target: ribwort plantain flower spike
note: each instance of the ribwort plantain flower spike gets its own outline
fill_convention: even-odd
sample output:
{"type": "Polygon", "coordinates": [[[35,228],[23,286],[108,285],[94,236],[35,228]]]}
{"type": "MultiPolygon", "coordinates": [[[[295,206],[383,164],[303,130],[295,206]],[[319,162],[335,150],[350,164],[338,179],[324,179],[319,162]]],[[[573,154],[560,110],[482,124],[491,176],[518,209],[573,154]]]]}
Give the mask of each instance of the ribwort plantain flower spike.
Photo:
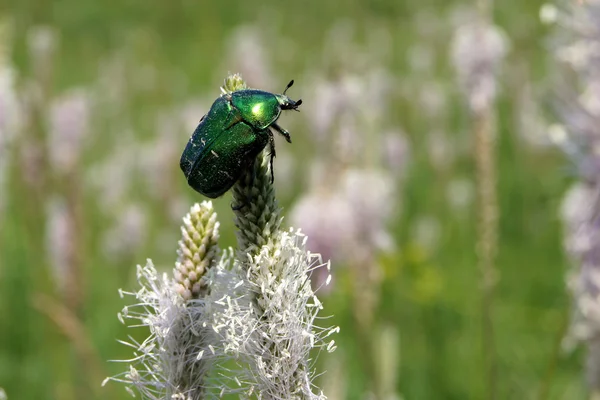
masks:
{"type": "Polygon", "coordinates": [[[316,392],[312,382],[313,378],[313,367],[310,357],[310,349],[322,347],[332,352],[335,348],[335,342],[325,342],[324,338],[332,333],[337,332],[337,328],[321,329],[314,325],[318,312],[322,309],[322,305],[312,290],[309,274],[315,269],[330,265],[321,263],[320,256],[310,254],[306,249],[306,237],[299,231],[291,230],[287,232],[279,232],[278,240],[273,247],[263,246],[258,254],[249,258],[247,266],[247,286],[254,300],[255,329],[248,341],[247,352],[251,367],[249,381],[253,382],[253,389],[265,399],[325,399],[323,393],[316,392]]]}
{"type": "Polygon", "coordinates": [[[313,361],[310,357],[310,351],[316,348],[335,349],[335,341],[325,339],[340,329],[336,327],[323,329],[314,324],[322,305],[311,288],[310,276],[316,269],[326,267],[329,271],[329,263],[322,263],[320,255],[312,254],[306,249],[306,236],[297,230],[281,231],[281,209],[277,202],[270,169],[270,154],[264,150],[254,162],[252,166],[233,187],[233,198],[238,244],[236,269],[240,275],[240,281],[249,295],[250,302],[245,305],[234,303],[223,324],[238,324],[238,328],[229,330],[223,337],[224,342],[237,349],[237,357],[247,363],[249,367],[244,373],[244,381],[248,383],[247,394],[252,393],[263,399],[325,399],[324,395],[313,384],[313,361]],[[250,325],[253,330],[243,329],[250,325]]]}
{"type": "Polygon", "coordinates": [[[183,219],[184,224],[181,228],[182,238],[179,242],[178,257],[174,273],[178,293],[186,300],[205,297],[208,289],[206,273],[213,263],[219,251],[217,243],[219,237],[217,216],[213,209],[211,202],[205,201],[200,204],[196,203],[191,210],[183,219]]]}
{"type": "Polygon", "coordinates": [[[209,385],[207,377],[215,358],[219,357],[219,346],[211,328],[204,296],[210,293],[207,274],[210,268],[225,260],[218,260],[218,223],[210,201],[194,205],[184,219],[178,253],[179,257],[172,278],[165,274],[159,275],[150,259],[144,267],[138,266],[137,276],[141,289],[134,293],[121,292],[136,297],[137,303],[132,306],[126,306],[119,315],[120,320],[132,319],[138,322],[137,326],[146,326],[150,329],[151,335],[140,343],[132,339],[127,345],[134,348],[134,358],[124,361],[130,364],[128,372],[106,379],[127,383],[130,393],[134,387],[147,399],[174,399],[197,400],[206,398],[209,385]]]}
{"type": "Polygon", "coordinates": [[[282,218],[281,210],[277,202],[269,168],[270,156],[266,150],[258,156],[253,165],[233,187],[233,200],[235,216],[235,224],[238,229],[237,234],[239,257],[244,257],[245,253],[256,255],[263,246],[273,246],[281,227],[282,218]]]}

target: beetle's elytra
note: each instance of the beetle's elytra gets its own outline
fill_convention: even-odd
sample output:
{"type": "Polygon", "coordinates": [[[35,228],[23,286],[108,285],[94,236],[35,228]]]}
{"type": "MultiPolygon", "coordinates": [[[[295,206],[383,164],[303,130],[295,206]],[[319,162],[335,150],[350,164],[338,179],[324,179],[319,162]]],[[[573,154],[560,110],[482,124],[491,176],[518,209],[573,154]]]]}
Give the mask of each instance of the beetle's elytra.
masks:
{"type": "Polygon", "coordinates": [[[303,100],[293,101],[284,93],[293,85],[293,79],[281,95],[254,89],[246,89],[224,94],[215,101],[208,112],[202,119],[192,135],[181,156],[180,165],[189,185],[198,192],[210,198],[220,197],[231,188],[262,150],[269,144],[271,155],[271,172],[273,181],[273,159],[275,155],[274,139],[271,128],[283,135],[287,141],[291,143],[290,133],[276,124],[282,110],[297,110],[303,100]]]}

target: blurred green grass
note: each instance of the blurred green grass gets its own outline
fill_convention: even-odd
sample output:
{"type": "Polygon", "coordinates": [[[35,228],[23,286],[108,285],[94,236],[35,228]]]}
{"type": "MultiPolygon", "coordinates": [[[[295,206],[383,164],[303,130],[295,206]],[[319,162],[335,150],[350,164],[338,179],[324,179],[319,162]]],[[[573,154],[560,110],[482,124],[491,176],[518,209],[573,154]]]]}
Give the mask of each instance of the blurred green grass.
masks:
{"type": "MultiPolygon", "coordinates": [[[[125,47],[130,65],[151,65],[158,74],[154,87],[130,101],[126,112],[142,138],[155,129],[154,113],[197,94],[218,94],[218,86],[230,67],[225,63],[229,36],[240,24],[256,24],[269,35],[286,38],[294,43],[294,53],[284,58],[272,53],[274,71],[283,78],[300,76],[305,70],[320,68],[324,38],[333,24],[345,19],[355,23],[359,42],[372,27],[380,27],[392,33],[392,52],[388,66],[400,82],[413,78],[407,66],[407,48],[423,40],[415,18],[426,13],[443,21],[455,6],[473,7],[468,3],[429,1],[320,2],[313,0],[298,2],[265,1],[260,3],[235,1],[210,2],[139,0],[105,2],[65,0],[51,2],[14,0],[0,6],[0,15],[11,17],[15,28],[13,59],[23,78],[33,71],[26,43],[30,28],[48,24],[59,32],[60,43],[54,65],[53,92],[93,81],[107,54],[125,47]]],[[[495,20],[509,35],[512,48],[503,73],[498,108],[498,187],[500,210],[498,269],[500,273],[494,314],[499,398],[582,398],[584,394],[581,352],[565,355],[556,351],[568,318],[569,300],[563,283],[567,264],[561,248],[561,227],[557,216],[562,196],[571,181],[564,159],[556,150],[527,147],[516,131],[515,90],[522,84],[522,69],[531,82],[545,90],[549,76],[545,39],[547,32],[537,18],[541,1],[524,2],[514,0],[495,3],[495,20]]],[[[481,297],[475,253],[475,214],[457,215],[446,199],[446,185],[452,177],[474,178],[474,165],[468,153],[442,173],[432,166],[427,154],[429,120],[409,98],[396,95],[388,123],[401,125],[409,135],[412,159],[401,192],[402,211],[391,227],[397,249],[380,257],[385,274],[376,321],[397,327],[401,338],[397,391],[407,399],[485,399],[481,343],[481,297]],[[413,240],[414,226],[423,214],[435,218],[442,228],[438,246],[432,252],[413,240]]],[[[44,205],[54,187],[41,188],[33,197],[21,180],[21,165],[11,163],[8,204],[0,229],[0,384],[11,399],[129,398],[123,389],[113,383],[102,389],[89,383],[91,370],[82,371],[73,343],[48,317],[32,307],[32,299],[40,293],[57,295],[44,251],[44,205]]],[[[135,287],[135,264],[150,258],[167,269],[173,264],[178,228],[155,200],[148,201],[150,238],[125,260],[111,261],[100,249],[98,232],[108,225],[89,192],[83,194],[86,225],[81,242],[86,279],[84,307],[80,316],[85,333],[94,350],[101,373],[113,376],[124,367],[104,360],[130,358],[129,350],[115,341],[130,334],[115,317],[123,305],[116,289],[135,287]],[[157,249],[153,244],[162,230],[173,238],[171,253],[157,249]]],[[[341,326],[338,355],[346,361],[347,399],[361,399],[368,388],[368,372],[352,312],[352,273],[337,267],[335,291],[324,298],[326,313],[334,314],[333,321],[341,326]]],[[[430,41],[435,57],[435,79],[451,86],[454,76],[448,60],[448,38],[438,34],[430,41]]],[[[445,130],[467,136],[469,119],[457,93],[451,93],[445,130]]],[[[215,201],[222,223],[223,246],[235,244],[228,198],[215,201]]],[[[300,158],[314,150],[298,131],[294,145],[284,151],[300,158]]],[[[106,144],[89,157],[99,157],[120,144],[108,130],[106,144]]],[[[174,185],[191,203],[200,199],[178,178],[174,185]]],[[[288,210],[300,194],[295,188],[279,200],[288,210]]],[[[293,89],[301,93],[302,81],[293,89]]]]}

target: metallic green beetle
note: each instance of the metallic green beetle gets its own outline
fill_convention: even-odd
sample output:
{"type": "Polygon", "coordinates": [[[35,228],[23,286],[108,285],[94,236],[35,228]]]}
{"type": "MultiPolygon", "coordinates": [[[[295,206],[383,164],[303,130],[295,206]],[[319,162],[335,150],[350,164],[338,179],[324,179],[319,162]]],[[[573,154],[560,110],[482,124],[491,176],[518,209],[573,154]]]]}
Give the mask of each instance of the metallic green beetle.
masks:
{"type": "Polygon", "coordinates": [[[209,111],[200,121],[181,156],[180,165],[189,185],[198,192],[210,198],[216,198],[227,192],[251,165],[259,153],[269,144],[270,146],[271,179],[273,182],[273,159],[276,155],[272,128],[284,136],[287,141],[291,143],[290,133],[276,124],[282,110],[297,110],[303,100],[294,101],[285,95],[287,91],[293,84],[293,79],[281,95],[254,89],[246,89],[224,94],[215,101],[209,111]]]}

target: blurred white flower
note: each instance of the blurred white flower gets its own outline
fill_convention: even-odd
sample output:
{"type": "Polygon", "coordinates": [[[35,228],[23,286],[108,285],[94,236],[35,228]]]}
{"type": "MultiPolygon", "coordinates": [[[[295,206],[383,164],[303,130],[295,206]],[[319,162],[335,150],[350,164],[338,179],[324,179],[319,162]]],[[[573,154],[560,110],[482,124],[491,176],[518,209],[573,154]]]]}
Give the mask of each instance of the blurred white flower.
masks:
{"type": "Polygon", "coordinates": [[[27,41],[30,59],[30,63],[33,68],[34,81],[40,85],[44,94],[51,89],[51,80],[54,62],[53,57],[55,56],[58,45],[59,35],[55,28],[49,25],[44,26],[35,26],[28,29],[27,36],[27,41]]]}
{"type": "Polygon", "coordinates": [[[250,87],[261,88],[272,88],[274,84],[273,79],[274,75],[270,68],[270,55],[267,45],[262,37],[261,30],[254,26],[250,25],[244,25],[236,29],[229,40],[229,58],[230,60],[226,69],[238,71],[248,83],[250,87]]]}
{"type": "MultiPolygon", "coordinates": [[[[582,93],[579,99],[581,104],[589,113],[595,117],[600,118],[600,72],[597,78],[599,78],[590,81],[588,85],[584,88],[582,93]]],[[[600,64],[600,46],[597,50],[599,54],[598,55],[598,61],[600,64]]]]}
{"type": "Polygon", "coordinates": [[[5,188],[7,177],[7,170],[11,157],[12,151],[10,151],[13,141],[21,127],[22,115],[22,111],[18,101],[15,85],[16,81],[16,73],[10,60],[10,46],[11,42],[10,31],[11,26],[5,21],[0,20],[0,216],[2,214],[4,207],[7,190],[5,188]]]}
{"type": "Polygon", "coordinates": [[[431,72],[435,64],[435,58],[432,48],[424,44],[420,43],[416,43],[409,47],[407,51],[407,57],[409,66],[413,73],[422,74],[426,74],[431,72]]]}
{"type": "Polygon", "coordinates": [[[565,248],[571,257],[574,267],[568,278],[568,285],[574,296],[576,305],[570,335],[567,339],[567,343],[582,340],[590,340],[600,335],[600,303],[598,299],[600,292],[600,249],[597,244],[600,240],[600,229],[598,229],[598,206],[600,202],[600,192],[597,188],[584,183],[574,184],[565,197],[562,208],[562,215],[565,226],[565,248]]]}
{"type": "Polygon", "coordinates": [[[455,178],[450,181],[447,186],[446,193],[448,204],[456,211],[466,211],[471,210],[475,197],[475,188],[474,184],[471,180],[464,178],[455,178]]]}
{"type": "Polygon", "coordinates": [[[400,131],[388,131],[383,136],[381,145],[382,147],[382,153],[384,162],[383,166],[390,171],[397,178],[402,177],[406,174],[406,170],[410,157],[410,144],[405,133],[400,131]]]}
{"type": "Polygon", "coordinates": [[[447,90],[445,86],[437,81],[428,81],[419,84],[420,88],[418,100],[422,111],[431,118],[437,118],[438,120],[444,116],[446,112],[447,104],[446,96],[447,90]]]}
{"type": "Polygon", "coordinates": [[[128,94],[131,83],[128,78],[126,56],[121,52],[117,52],[99,61],[98,65],[96,83],[95,81],[94,89],[97,94],[96,99],[98,108],[112,121],[124,118],[127,110],[125,106],[126,102],[129,97],[128,94]]]}
{"type": "Polygon", "coordinates": [[[449,137],[450,135],[444,131],[434,130],[427,136],[428,153],[432,166],[439,170],[444,171],[448,169],[454,162],[457,156],[458,150],[457,137],[449,137]]]}
{"type": "Polygon", "coordinates": [[[211,106],[211,102],[215,99],[210,100],[196,99],[191,99],[182,105],[179,110],[179,117],[183,128],[181,133],[176,135],[177,136],[183,138],[183,144],[186,144],[185,140],[189,139],[189,138],[198,125],[203,115],[207,113],[211,106]]]}
{"type": "Polygon", "coordinates": [[[50,26],[38,26],[30,29],[27,38],[29,49],[34,62],[41,61],[46,61],[49,56],[55,51],[57,44],[58,37],[57,36],[57,32],[50,26]]]}
{"type": "Polygon", "coordinates": [[[116,220],[115,224],[104,233],[103,246],[104,251],[109,257],[116,258],[135,255],[146,239],[147,223],[146,213],[139,204],[128,204],[121,213],[115,213],[116,220]]]}
{"type": "Polygon", "coordinates": [[[547,24],[551,24],[556,22],[558,18],[558,11],[557,7],[553,4],[549,3],[545,3],[540,7],[539,16],[542,23],[547,24]]]}
{"type": "Polygon", "coordinates": [[[415,222],[412,228],[412,235],[413,239],[429,252],[433,252],[437,249],[442,233],[442,228],[439,219],[429,215],[419,217],[415,222]]]}
{"type": "Polygon", "coordinates": [[[395,181],[387,171],[371,169],[350,169],[343,175],[341,191],[349,201],[358,220],[359,234],[377,249],[389,251],[393,249],[394,245],[386,229],[390,219],[398,215],[401,207],[401,200],[397,197],[395,181]]]}
{"type": "Polygon", "coordinates": [[[540,103],[534,93],[532,82],[526,82],[519,90],[517,99],[514,110],[517,117],[518,128],[520,136],[526,144],[536,148],[546,148],[552,144],[548,135],[549,123],[547,122],[541,109],[540,103]]]}
{"type": "Polygon", "coordinates": [[[89,186],[89,190],[95,193],[97,201],[101,209],[105,214],[110,215],[116,210],[128,201],[127,196],[139,170],[140,161],[139,156],[140,143],[135,139],[133,131],[126,130],[119,134],[119,143],[110,154],[100,161],[85,169],[86,176],[84,182],[89,186]]]}
{"type": "Polygon", "coordinates": [[[10,60],[10,55],[8,46],[4,42],[7,38],[4,37],[8,35],[7,28],[0,24],[0,155],[3,155],[10,140],[15,137],[22,121],[21,108],[18,101],[16,90],[16,72],[10,60]]]}
{"type": "Polygon", "coordinates": [[[547,133],[550,139],[558,146],[562,147],[568,139],[568,135],[566,131],[564,126],[560,124],[553,124],[548,127],[547,133]]]}
{"type": "Polygon", "coordinates": [[[168,198],[175,192],[174,187],[174,172],[179,170],[177,162],[191,132],[183,140],[183,135],[178,134],[184,130],[183,121],[180,120],[178,115],[171,113],[165,113],[158,116],[156,124],[157,128],[157,134],[152,141],[145,143],[140,143],[136,151],[139,162],[136,166],[136,173],[145,183],[149,194],[156,198],[168,198]]]}
{"type": "Polygon", "coordinates": [[[318,142],[325,139],[330,131],[339,113],[343,106],[345,96],[341,95],[339,86],[335,83],[318,77],[314,77],[309,80],[314,83],[309,88],[308,93],[304,94],[304,103],[302,107],[312,116],[307,120],[311,127],[310,131],[318,142]]]}
{"type": "Polygon", "coordinates": [[[496,75],[502,61],[508,50],[509,43],[506,34],[496,26],[488,25],[477,21],[460,26],[455,33],[451,47],[453,63],[458,74],[458,78],[463,91],[467,97],[469,106],[474,113],[488,107],[496,94],[496,75]]]}

